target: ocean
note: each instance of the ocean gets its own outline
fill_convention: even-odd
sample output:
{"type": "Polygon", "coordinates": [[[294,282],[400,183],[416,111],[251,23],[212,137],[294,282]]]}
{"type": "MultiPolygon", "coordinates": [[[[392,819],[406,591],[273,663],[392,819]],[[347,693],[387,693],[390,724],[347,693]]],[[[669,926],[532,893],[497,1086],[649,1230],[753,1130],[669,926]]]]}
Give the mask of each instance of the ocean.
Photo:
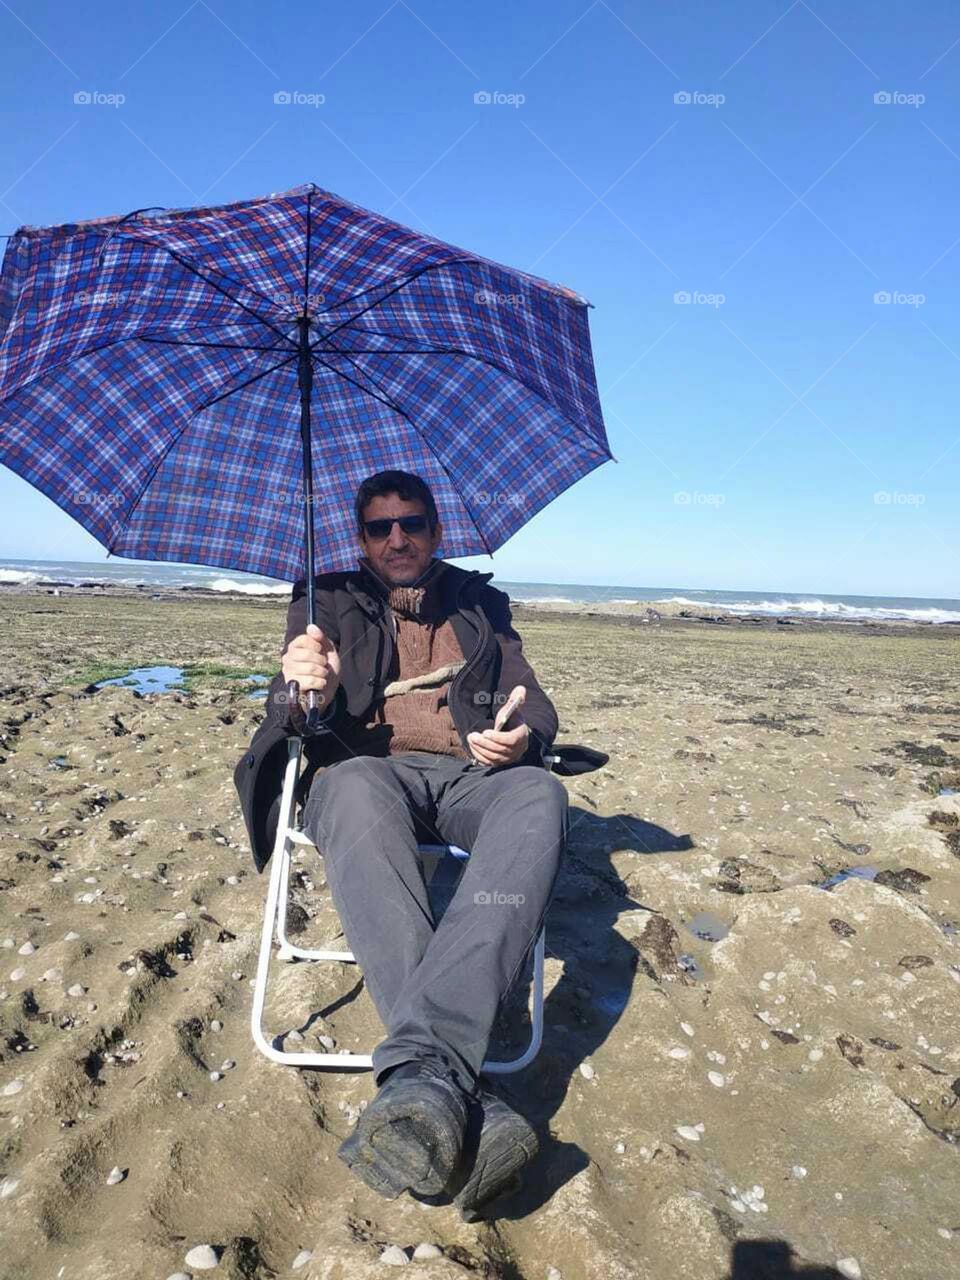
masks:
{"type": "MultiPolygon", "coordinates": [[[[960,622],[960,600],[948,598],[890,597],[721,590],[639,586],[633,587],[508,581],[494,578],[493,583],[518,603],[553,602],[579,606],[602,603],[659,602],[745,614],[837,620],[913,621],[939,624],[960,622]]],[[[100,582],[128,586],[183,587],[281,597],[289,595],[289,584],[253,575],[207,567],[121,560],[95,562],[0,559],[0,583],[49,585],[100,582]]]]}

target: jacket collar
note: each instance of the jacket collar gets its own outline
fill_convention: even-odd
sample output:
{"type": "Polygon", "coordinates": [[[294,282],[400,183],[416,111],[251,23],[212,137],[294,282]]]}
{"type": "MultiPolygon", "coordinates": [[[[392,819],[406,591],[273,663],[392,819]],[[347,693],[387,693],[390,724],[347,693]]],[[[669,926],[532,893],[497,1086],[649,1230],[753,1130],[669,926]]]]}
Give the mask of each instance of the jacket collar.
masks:
{"type": "MultiPolygon", "coordinates": [[[[455,612],[460,601],[473,602],[480,589],[494,576],[492,572],[483,573],[478,570],[465,570],[435,557],[428,568],[418,581],[418,585],[436,581],[444,609],[448,614],[455,612]]],[[[359,569],[348,575],[344,586],[371,617],[377,618],[382,615],[386,601],[386,592],[382,583],[368,566],[364,557],[358,557],[359,569]]]]}

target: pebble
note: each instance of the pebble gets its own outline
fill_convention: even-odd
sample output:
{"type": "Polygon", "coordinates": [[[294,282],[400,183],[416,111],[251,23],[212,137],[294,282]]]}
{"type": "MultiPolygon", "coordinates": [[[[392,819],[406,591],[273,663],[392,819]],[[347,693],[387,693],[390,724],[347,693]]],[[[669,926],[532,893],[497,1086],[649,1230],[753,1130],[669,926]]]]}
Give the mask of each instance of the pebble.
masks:
{"type": "Polygon", "coordinates": [[[594,1068],[589,1062],[584,1062],[580,1064],[579,1069],[582,1076],[586,1079],[591,1080],[595,1078],[596,1073],[594,1068]]]}
{"type": "Polygon", "coordinates": [[[26,974],[26,969],[22,967],[16,967],[9,975],[11,981],[20,981],[26,974]]]}
{"type": "Polygon", "coordinates": [[[12,949],[15,945],[15,940],[11,937],[5,937],[2,942],[2,947],[8,949],[12,949]]]}
{"type": "Polygon", "coordinates": [[[808,1061],[815,1062],[821,1060],[824,1055],[822,1049],[814,1048],[809,1051],[808,1056],[808,1061]]]}
{"type": "Polygon", "coordinates": [[[862,1272],[858,1260],[853,1257],[847,1257],[842,1259],[837,1260],[836,1265],[838,1271],[848,1280],[861,1280],[862,1272]]]}
{"type": "Polygon", "coordinates": [[[126,1175],[119,1167],[115,1166],[110,1172],[106,1180],[106,1184],[111,1186],[120,1183],[125,1179],[126,1175]]]}
{"type": "Polygon", "coordinates": [[[547,1280],[562,1280],[562,1273],[556,1267],[550,1266],[547,1271],[547,1280]]]}
{"type": "Polygon", "coordinates": [[[696,1142],[700,1142],[700,1133],[698,1129],[692,1126],[683,1125],[676,1128],[676,1133],[682,1138],[689,1141],[696,1142]]]}
{"type": "Polygon", "coordinates": [[[422,1242],[416,1246],[413,1252],[413,1260],[428,1260],[437,1258],[443,1256],[442,1251],[436,1244],[429,1242],[422,1242]]]}
{"type": "Polygon", "coordinates": [[[313,1255],[310,1250],[301,1250],[297,1255],[291,1265],[291,1270],[298,1270],[305,1266],[312,1259],[313,1255]]]}
{"type": "Polygon", "coordinates": [[[688,1022],[681,1022],[680,1026],[682,1031],[688,1036],[693,1037],[695,1033],[693,1028],[688,1022]]]}
{"type": "Polygon", "coordinates": [[[19,1184],[19,1180],[11,1177],[5,1177],[0,1183],[0,1199],[6,1199],[13,1195],[19,1184]]]}
{"type": "Polygon", "coordinates": [[[180,911],[174,915],[173,919],[178,920],[183,920],[187,919],[187,913],[184,911],[180,911]]]}
{"type": "Polygon", "coordinates": [[[188,1266],[202,1270],[214,1268],[218,1266],[219,1259],[216,1250],[208,1244],[203,1244],[192,1247],[185,1256],[185,1261],[188,1266]]]}
{"type": "Polygon", "coordinates": [[[303,1042],[304,1038],[303,1034],[297,1030],[293,1030],[286,1034],[285,1040],[286,1039],[294,1043],[298,1043],[303,1042]]]}
{"type": "Polygon", "coordinates": [[[209,1073],[209,1077],[212,1082],[217,1082],[223,1078],[222,1073],[218,1071],[212,1071],[209,1073]]]}
{"type": "Polygon", "coordinates": [[[670,1058],[679,1060],[684,1059],[690,1056],[690,1052],[688,1049],[681,1047],[675,1047],[668,1050],[668,1055],[670,1058]]]}
{"type": "Polygon", "coordinates": [[[79,940],[80,934],[75,931],[69,931],[64,937],[64,941],[70,941],[79,940]]]}
{"type": "Polygon", "coordinates": [[[219,1033],[223,1029],[221,1021],[214,1019],[216,1020],[211,1021],[210,1026],[211,1031],[219,1033]]]}
{"type": "Polygon", "coordinates": [[[177,1272],[168,1277],[167,1280],[192,1280],[192,1277],[187,1273],[181,1272],[177,1272]]]}
{"type": "Polygon", "coordinates": [[[8,1097],[18,1094],[24,1087],[24,1080],[19,1078],[11,1081],[3,1087],[1,1092],[3,1096],[8,1097]]]}
{"type": "Polygon", "coordinates": [[[232,980],[239,981],[243,979],[244,975],[241,971],[237,970],[232,972],[232,980]]]}
{"type": "Polygon", "coordinates": [[[226,1072],[235,1068],[236,1064],[235,1060],[228,1059],[221,1065],[220,1072],[226,1072]]]}
{"type": "Polygon", "coordinates": [[[331,1051],[335,1048],[336,1042],[334,1038],[326,1034],[321,1034],[317,1036],[318,1043],[324,1048],[331,1051]]]}
{"type": "Polygon", "coordinates": [[[798,1178],[803,1178],[807,1176],[807,1170],[804,1166],[794,1165],[792,1168],[793,1175],[798,1178]]]}
{"type": "Polygon", "coordinates": [[[52,968],[45,971],[41,976],[41,981],[57,982],[61,982],[63,977],[62,970],[56,968],[52,968]]]}
{"type": "Polygon", "coordinates": [[[624,1143],[622,1141],[618,1141],[614,1146],[614,1150],[617,1154],[621,1154],[625,1153],[626,1148],[624,1143]]]}
{"type": "Polygon", "coordinates": [[[18,950],[18,954],[25,956],[33,955],[37,948],[32,942],[28,940],[18,950]]]}
{"type": "Polygon", "coordinates": [[[380,1262],[393,1266],[405,1265],[410,1261],[405,1251],[395,1245],[390,1245],[385,1248],[380,1256],[380,1262]]]}
{"type": "Polygon", "coordinates": [[[226,878],[226,883],[230,885],[235,885],[239,884],[239,878],[235,875],[231,875],[226,878]]]}
{"type": "Polygon", "coordinates": [[[67,991],[67,995],[73,997],[78,998],[84,996],[88,990],[81,983],[75,983],[67,991]]]}
{"type": "Polygon", "coordinates": [[[719,1088],[724,1087],[726,1082],[724,1077],[721,1073],[714,1071],[707,1072],[707,1077],[710,1083],[719,1088]]]}

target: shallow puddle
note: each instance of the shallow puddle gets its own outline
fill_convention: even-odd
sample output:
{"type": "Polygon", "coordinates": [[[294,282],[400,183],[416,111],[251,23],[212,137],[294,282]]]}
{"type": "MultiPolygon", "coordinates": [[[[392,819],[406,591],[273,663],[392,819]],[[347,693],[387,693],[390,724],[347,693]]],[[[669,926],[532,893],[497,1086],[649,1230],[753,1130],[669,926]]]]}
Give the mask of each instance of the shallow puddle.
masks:
{"type": "Polygon", "coordinates": [[[696,937],[706,942],[716,942],[727,936],[730,931],[730,926],[708,911],[704,911],[697,914],[685,923],[685,927],[696,937]]]}
{"type": "Polygon", "coordinates": [[[850,878],[860,878],[868,880],[874,880],[880,868],[869,866],[861,867],[853,867],[844,869],[820,883],[817,887],[827,890],[831,889],[836,885],[850,878]]]}
{"type": "Polygon", "coordinates": [[[165,666],[160,665],[133,669],[119,677],[96,682],[95,687],[120,686],[130,688],[140,694],[165,692],[182,687],[184,671],[183,667],[165,666]]]}

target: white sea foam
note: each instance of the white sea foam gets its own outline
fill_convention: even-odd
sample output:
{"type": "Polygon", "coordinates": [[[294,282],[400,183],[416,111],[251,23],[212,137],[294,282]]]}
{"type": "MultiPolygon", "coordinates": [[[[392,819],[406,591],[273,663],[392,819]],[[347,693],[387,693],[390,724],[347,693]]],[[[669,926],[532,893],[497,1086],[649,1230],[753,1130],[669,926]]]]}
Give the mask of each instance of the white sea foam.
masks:
{"type": "Polygon", "coordinates": [[[693,608],[723,610],[738,613],[754,613],[786,616],[797,614],[812,617],[883,621],[904,621],[938,623],[960,622],[960,612],[934,607],[916,608],[876,607],[847,604],[839,601],[825,601],[818,598],[800,601],[783,599],[754,601],[744,600],[735,601],[695,600],[681,596],[673,596],[665,602],[693,608]]]}
{"type": "Polygon", "coordinates": [[[17,584],[30,584],[41,581],[49,581],[50,579],[45,575],[34,572],[0,568],[0,583],[17,584]]]}
{"type": "Polygon", "coordinates": [[[290,595],[291,588],[289,584],[279,583],[262,583],[242,581],[227,577],[219,577],[206,584],[210,590],[222,592],[233,592],[254,595],[290,595]]]}

